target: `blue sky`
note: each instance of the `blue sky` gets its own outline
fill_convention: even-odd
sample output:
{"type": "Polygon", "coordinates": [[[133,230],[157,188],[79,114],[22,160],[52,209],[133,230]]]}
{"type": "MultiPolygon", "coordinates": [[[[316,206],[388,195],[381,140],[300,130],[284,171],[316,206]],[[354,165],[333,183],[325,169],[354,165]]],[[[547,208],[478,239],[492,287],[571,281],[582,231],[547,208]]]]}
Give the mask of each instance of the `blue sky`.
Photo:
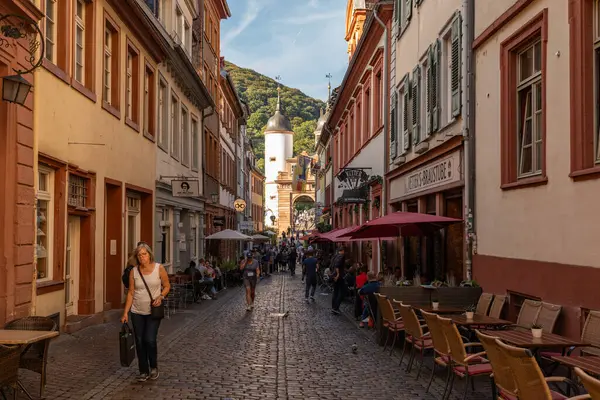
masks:
{"type": "Polygon", "coordinates": [[[249,68],[273,78],[280,74],[284,85],[299,89],[310,96],[324,100],[327,96],[327,72],[332,74],[332,87],[336,87],[342,80],[348,64],[347,45],[344,39],[346,6],[348,0],[227,0],[233,17],[221,23],[221,53],[228,60],[242,67],[249,68]]]}

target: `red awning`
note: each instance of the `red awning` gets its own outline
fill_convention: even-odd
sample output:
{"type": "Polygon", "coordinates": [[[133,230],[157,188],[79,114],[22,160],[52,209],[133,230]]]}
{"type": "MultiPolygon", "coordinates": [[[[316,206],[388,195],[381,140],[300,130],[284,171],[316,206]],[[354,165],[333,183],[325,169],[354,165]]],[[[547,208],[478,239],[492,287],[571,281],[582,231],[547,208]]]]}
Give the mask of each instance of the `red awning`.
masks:
{"type": "Polygon", "coordinates": [[[406,237],[413,236],[423,236],[450,225],[462,222],[462,220],[451,218],[420,213],[402,212],[396,212],[371,221],[350,231],[342,233],[340,239],[348,238],[353,239],[381,239],[402,236],[406,237]]]}

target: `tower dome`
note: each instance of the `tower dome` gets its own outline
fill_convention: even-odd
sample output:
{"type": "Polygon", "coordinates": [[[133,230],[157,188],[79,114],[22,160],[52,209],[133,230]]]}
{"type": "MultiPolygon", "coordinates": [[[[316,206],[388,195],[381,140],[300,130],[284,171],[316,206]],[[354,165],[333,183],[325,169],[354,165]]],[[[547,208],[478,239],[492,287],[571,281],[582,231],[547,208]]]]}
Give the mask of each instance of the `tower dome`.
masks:
{"type": "Polygon", "coordinates": [[[278,86],[278,96],[277,101],[276,110],[274,114],[268,121],[267,126],[265,132],[278,132],[276,131],[285,132],[292,132],[292,128],[291,123],[287,116],[284,115],[281,110],[280,92],[280,88],[278,86]]]}

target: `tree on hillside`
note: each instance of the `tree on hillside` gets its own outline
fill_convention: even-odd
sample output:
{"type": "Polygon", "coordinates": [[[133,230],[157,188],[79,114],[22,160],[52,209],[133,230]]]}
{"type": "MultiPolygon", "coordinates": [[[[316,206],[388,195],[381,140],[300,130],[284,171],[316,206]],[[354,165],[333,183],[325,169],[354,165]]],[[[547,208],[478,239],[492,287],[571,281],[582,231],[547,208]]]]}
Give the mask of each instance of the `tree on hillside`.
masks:
{"type": "MultiPolygon", "coordinates": [[[[225,67],[232,77],[240,98],[248,104],[251,114],[247,121],[247,125],[250,138],[252,140],[257,158],[257,166],[264,171],[264,132],[268,120],[274,112],[277,100],[277,91],[278,83],[274,80],[252,70],[239,67],[226,61],[225,67]]],[[[292,128],[295,133],[294,153],[298,154],[305,151],[311,155],[314,150],[314,138],[313,133],[316,126],[316,121],[320,115],[320,109],[326,107],[324,102],[309,97],[297,89],[281,86],[281,102],[284,112],[292,123],[292,128]]]]}

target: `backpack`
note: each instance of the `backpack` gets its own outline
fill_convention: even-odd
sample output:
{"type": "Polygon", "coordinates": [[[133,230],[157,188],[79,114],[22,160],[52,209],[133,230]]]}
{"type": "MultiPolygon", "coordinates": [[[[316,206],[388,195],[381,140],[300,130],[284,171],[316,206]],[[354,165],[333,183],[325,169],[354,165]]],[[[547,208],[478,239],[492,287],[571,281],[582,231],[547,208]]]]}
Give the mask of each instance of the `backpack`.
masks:
{"type": "Polygon", "coordinates": [[[134,266],[128,265],[125,269],[122,276],[122,281],[125,287],[125,288],[129,289],[129,281],[130,273],[134,266]]]}

